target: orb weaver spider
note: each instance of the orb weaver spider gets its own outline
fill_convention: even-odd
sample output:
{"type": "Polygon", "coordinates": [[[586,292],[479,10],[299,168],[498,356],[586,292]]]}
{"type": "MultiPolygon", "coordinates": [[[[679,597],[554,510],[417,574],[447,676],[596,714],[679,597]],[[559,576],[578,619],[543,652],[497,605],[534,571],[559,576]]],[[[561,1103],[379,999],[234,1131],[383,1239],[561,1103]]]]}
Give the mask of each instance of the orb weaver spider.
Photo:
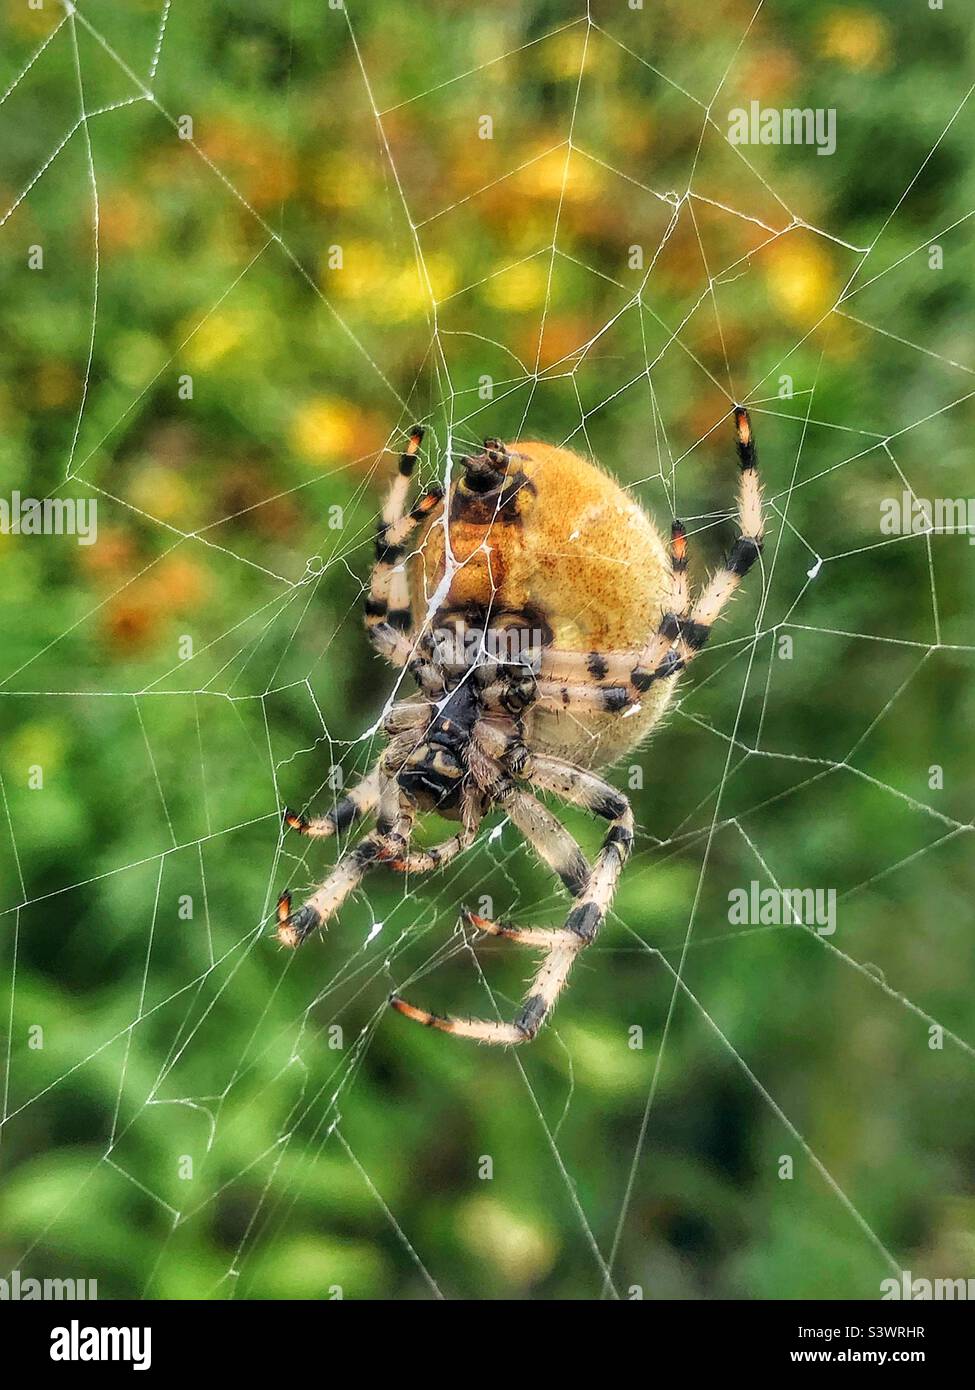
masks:
{"type": "Polygon", "coordinates": [[[407,511],[411,479],[424,430],[414,427],[383,507],[364,622],[376,652],[414,677],[420,696],[393,704],[383,724],[389,742],[374,768],[323,816],[284,811],[285,825],[305,836],[325,839],[375,811],[377,827],[340,858],[331,873],[296,911],[287,892],[278,902],[278,940],[294,948],[330,920],[369,870],[380,864],[416,875],[439,869],[471,845],[486,813],[500,807],[564,886],[574,902],[560,929],[521,928],[466,914],[475,929],[542,952],[541,962],[514,1020],[464,1019],[435,1014],[393,994],[388,1002],[405,1017],[453,1035],[499,1045],[533,1040],[554,1006],[581,951],[593,941],[606,915],[633,842],[634,819],[628,799],[596,773],[640,743],[662,716],[681,673],[703,648],[713,625],[762,551],[764,521],[756,452],[748,411],[734,408],[739,473],[738,538],[695,602],[688,582],[686,529],[675,520],[668,549],[643,508],[595,464],[567,450],[536,442],[485,441],[483,453],[462,459],[463,474],[447,491],[434,485],[407,511]],[[552,795],[609,823],[599,853],[591,867],[575,840],[534,792],[552,795]],[[460,824],[456,835],[430,849],[410,846],[417,814],[433,811],[460,824]],[[534,640],[512,658],[512,642],[527,632],[534,640]],[[428,615],[429,594],[441,595],[434,614],[428,615]]]}

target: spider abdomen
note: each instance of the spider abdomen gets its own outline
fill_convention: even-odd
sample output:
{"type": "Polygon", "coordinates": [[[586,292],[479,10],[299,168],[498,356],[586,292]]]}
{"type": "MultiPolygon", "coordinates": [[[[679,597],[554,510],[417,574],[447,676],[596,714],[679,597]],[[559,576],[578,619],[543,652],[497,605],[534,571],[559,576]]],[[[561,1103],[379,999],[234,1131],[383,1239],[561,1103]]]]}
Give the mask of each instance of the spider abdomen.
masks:
{"type": "MultiPolygon", "coordinates": [[[[508,446],[509,463],[502,485],[491,491],[469,474],[452,485],[442,510],[427,524],[413,562],[414,618],[421,624],[426,616],[428,599],[443,582],[447,566],[446,525],[454,564],[449,587],[432,622],[433,629],[464,611],[510,627],[510,615],[522,615],[527,626],[524,647],[533,648],[539,632],[545,645],[569,653],[594,653],[593,677],[597,679],[599,652],[640,650],[655,631],[670,595],[670,566],[665,544],[644,508],[602,469],[574,452],[537,442],[520,442],[508,446]]],[[[664,710],[673,682],[658,682],[626,720],[611,712],[532,710],[525,719],[533,748],[592,767],[609,764],[642,740],[664,710]]]]}

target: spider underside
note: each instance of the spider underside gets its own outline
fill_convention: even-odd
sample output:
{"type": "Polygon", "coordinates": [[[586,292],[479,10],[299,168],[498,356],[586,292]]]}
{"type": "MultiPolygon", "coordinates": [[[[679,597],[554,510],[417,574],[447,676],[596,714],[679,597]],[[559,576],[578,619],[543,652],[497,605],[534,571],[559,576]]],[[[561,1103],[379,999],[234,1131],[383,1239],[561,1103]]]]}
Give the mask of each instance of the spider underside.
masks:
{"type": "MultiPolygon", "coordinates": [[[[757,459],[748,412],[739,406],[734,412],[739,469],[738,538],[695,602],[690,596],[685,528],[674,521],[666,561],[667,598],[655,624],[653,612],[646,613],[645,639],[632,650],[560,650],[547,635],[533,659],[499,660],[490,655],[505,644],[484,639],[472,648],[441,640],[460,628],[471,607],[451,608],[450,597],[430,622],[418,615],[411,600],[407,543],[419,527],[439,524],[446,503],[449,527],[465,512],[485,518],[486,534],[513,521],[534,490],[517,451],[488,439],[481,455],[463,459],[464,476],[445,499],[441,486],[430,487],[408,511],[409,484],[424,431],[413,428],[377,527],[376,558],[364,615],[374,649],[396,668],[407,668],[420,689],[416,697],[393,704],[383,724],[389,743],[371,771],[323,817],[284,811],[285,825],[310,838],[326,838],[375,812],[377,827],[341,856],[330,874],[294,912],[288,892],[278,902],[278,939],[293,948],[328,923],[367,872],[379,865],[415,875],[441,868],[472,844],[484,815],[500,807],[574,900],[561,928],[519,928],[466,914],[475,929],[541,952],[541,961],[515,1019],[462,1019],[430,1013],[393,994],[389,1003],[402,1014],[429,1027],[486,1043],[513,1044],[532,1040],[555,1004],[578,954],[594,939],[606,915],[633,843],[634,821],[628,799],[593,770],[545,750],[544,740],[532,739],[539,716],[559,714],[606,724],[639,712],[642,701],[656,700],[657,718],[680,674],[704,646],[711,627],[761,552],[764,528],[757,459]],[[534,792],[552,795],[608,823],[600,849],[591,867],[575,840],[534,792]],[[427,850],[410,845],[416,816],[433,810],[460,823],[455,836],[427,850]]],[[[485,639],[537,625],[537,611],[492,612],[493,587],[480,618],[485,639]]]]}

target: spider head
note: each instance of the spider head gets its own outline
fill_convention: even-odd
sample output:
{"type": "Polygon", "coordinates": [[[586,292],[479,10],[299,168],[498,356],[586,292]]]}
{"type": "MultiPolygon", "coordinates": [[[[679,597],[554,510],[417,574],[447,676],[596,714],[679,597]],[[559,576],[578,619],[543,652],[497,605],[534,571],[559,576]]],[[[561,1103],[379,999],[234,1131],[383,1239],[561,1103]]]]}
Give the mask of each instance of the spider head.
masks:
{"type": "Polygon", "coordinates": [[[497,439],[489,438],[484,441],[483,451],[479,454],[471,456],[462,456],[459,461],[466,472],[462,484],[468,490],[481,495],[497,491],[504,485],[510,461],[517,456],[509,454],[504,444],[497,439]]]}

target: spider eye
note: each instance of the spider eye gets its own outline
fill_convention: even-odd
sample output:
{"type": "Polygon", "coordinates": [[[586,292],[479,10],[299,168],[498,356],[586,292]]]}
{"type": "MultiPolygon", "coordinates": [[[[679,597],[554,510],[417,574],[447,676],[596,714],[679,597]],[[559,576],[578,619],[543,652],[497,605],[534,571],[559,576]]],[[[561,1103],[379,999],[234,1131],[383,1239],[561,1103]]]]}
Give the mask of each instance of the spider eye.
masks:
{"type": "Polygon", "coordinates": [[[511,457],[502,441],[493,438],[485,440],[483,453],[472,456],[463,456],[459,461],[466,472],[462,483],[468,490],[480,494],[496,491],[503,485],[511,457]]]}

